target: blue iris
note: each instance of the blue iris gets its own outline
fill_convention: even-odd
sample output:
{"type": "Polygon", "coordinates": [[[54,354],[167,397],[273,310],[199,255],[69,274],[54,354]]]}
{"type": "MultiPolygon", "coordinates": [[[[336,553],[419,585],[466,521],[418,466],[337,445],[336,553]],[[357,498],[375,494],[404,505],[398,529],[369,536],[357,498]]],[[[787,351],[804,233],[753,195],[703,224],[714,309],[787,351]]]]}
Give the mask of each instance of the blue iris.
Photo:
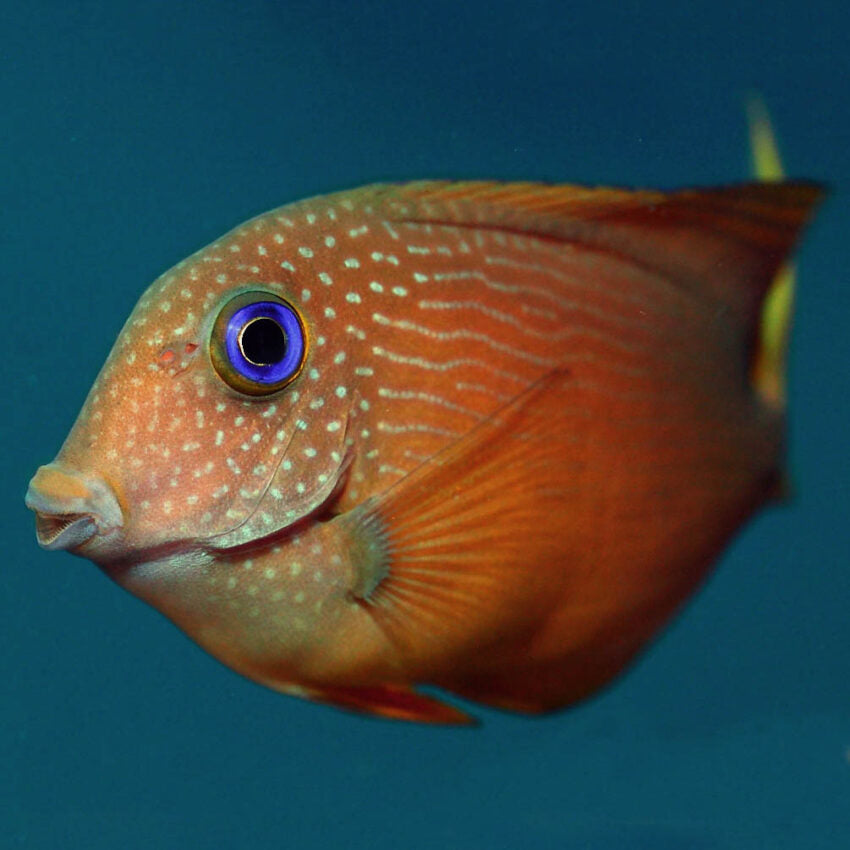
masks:
{"type": "Polygon", "coordinates": [[[250,381],[265,385],[278,384],[289,380],[299,370],[303,360],[305,345],[304,336],[300,321],[294,311],[286,304],[273,301],[259,301],[237,309],[229,319],[225,333],[225,348],[231,364],[242,376],[250,381]]]}
{"type": "Polygon", "coordinates": [[[209,350],[213,365],[220,378],[233,389],[247,395],[268,395],[281,389],[297,377],[306,359],[307,339],[302,319],[292,305],[270,293],[262,291],[249,291],[236,295],[224,304],[214,322],[210,338],[209,350]]]}

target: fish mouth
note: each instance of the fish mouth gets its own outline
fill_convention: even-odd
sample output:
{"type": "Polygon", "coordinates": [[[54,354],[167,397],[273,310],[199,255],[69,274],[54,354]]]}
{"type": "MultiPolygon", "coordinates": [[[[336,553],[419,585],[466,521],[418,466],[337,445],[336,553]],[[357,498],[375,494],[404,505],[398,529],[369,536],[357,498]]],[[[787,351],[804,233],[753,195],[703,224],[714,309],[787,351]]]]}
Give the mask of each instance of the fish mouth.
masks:
{"type": "Polygon", "coordinates": [[[104,538],[123,527],[123,513],[114,490],[104,479],[96,476],[88,476],[65,468],[62,464],[54,462],[40,468],[30,483],[25,500],[26,504],[35,514],[36,535],[38,544],[46,550],[75,550],[97,537],[104,538]]]}
{"type": "Polygon", "coordinates": [[[86,542],[96,534],[98,529],[96,521],[93,516],[86,514],[72,514],[58,515],[37,513],[35,518],[37,543],[46,550],[65,550],[75,548],[86,542]]]}

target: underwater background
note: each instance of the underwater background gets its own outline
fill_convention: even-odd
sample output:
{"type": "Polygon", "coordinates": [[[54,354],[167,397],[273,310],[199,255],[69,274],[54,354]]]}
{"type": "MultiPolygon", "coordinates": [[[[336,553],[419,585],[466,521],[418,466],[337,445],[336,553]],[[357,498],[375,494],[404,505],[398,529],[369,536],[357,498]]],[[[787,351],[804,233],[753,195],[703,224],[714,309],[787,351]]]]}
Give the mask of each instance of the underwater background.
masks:
{"type": "Polygon", "coordinates": [[[0,100],[3,160],[0,170],[3,330],[0,631],[0,848],[437,848],[648,848],[831,848],[850,846],[850,277],[850,6],[834,2],[568,2],[553,0],[393,3],[248,0],[125,3],[33,1],[0,9],[0,100]],[[488,177],[672,187],[746,180],[750,169],[742,100],[749,89],[761,91],[771,111],[789,174],[826,180],[833,190],[800,251],[798,311],[792,352],[789,465],[794,494],[787,506],[766,510],[738,536],[707,585],[634,667],[605,692],[573,709],[538,720],[473,707],[484,726],[456,731],[372,720],[274,694],[231,673],[85,561],[39,550],[23,496],[29,476],[56,453],[116,335],[141,291],[158,273],[253,214],[305,196],[379,180],[431,177],[488,177]]]}

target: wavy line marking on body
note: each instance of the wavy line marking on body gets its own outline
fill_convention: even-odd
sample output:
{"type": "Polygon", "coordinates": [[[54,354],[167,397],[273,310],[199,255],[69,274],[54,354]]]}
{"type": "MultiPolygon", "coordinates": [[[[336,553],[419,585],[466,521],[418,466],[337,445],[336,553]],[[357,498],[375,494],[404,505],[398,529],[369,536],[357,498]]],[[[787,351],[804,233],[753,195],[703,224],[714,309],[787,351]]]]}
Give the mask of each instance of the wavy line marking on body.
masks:
{"type": "Polygon", "coordinates": [[[555,367],[560,361],[556,358],[542,357],[516,348],[493,339],[489,335],[464,329],[460,329],[452,331],[439,331],[405,320],[393,320],[379,313],[372,313],[372,319],[378,324],[416,333],[434,340],[442,342],[464,339],[482,343],[495,351],[507,354],[519,360],[523,360],[544,367],[555,367]]]}
{"type": "Polygon", "coordinates": [[[532,381],[509,371],[500,369],[482,360],[474,358],[459,358],[441,362],[433,361],[417,356],[409,356],[390,351],[380,346],[372,346],[373,355],[387,359],[392,362],[440,372],[465,367],[473,367],[482,369],[495,375],[515,382],[525,387],[531,386],[532,381]]]}
{"type": "Polygon", "coordinates": [[[419,391],[395,390],[385,387],[379,387],[378,394],[382,398],[407,401],[413,400],[439,406],[451,411],[458,412],[473,419],[480,421],[486,417],[485,415],[443,398],[432,394],[419,391]]]}
{"type": "MultiPolygon", "coordinates": [[[[485,255],[484,260],[488,265],[501,266],[522,271],[530,271],[546,275],[567,287],[583,291],[599,293],[616,301],[635,305],[641,308],[659,313],[665,312],[654,299],[648,300],[631,291],[602,286],[590,279],[570,275],[544,264],[523,262],[506,257],[493,255],[485,255]]],[[[637,272],[648,282],[664,281],[664,279],[643,273],[637,268],[624,263],[624,267],[633,275],[637,272]]],[[[572,254],[565,257],[557,256],[565,262],[572,258],[572,254]]],[[[610,261],[610,257],[605,256],[606,261],[610,261]]]]}
{"type": "MultiPolygon", "coordinates": [[[[543,357],[514,347],[494,339],[486,334],[465,329],[450,331],[440,331],[405,320],[394,320],[379,313],[373,313],[372,319],[378,324],[416,333],[441,342],[451,341],[461,339],[480,342],[495,350],[542,367],[553,367],[563,362],[563,358],[555,358],[543,357]]],[[[629,343],[605,333],[586,328],[568,328],[560,333],[559,339],[594,339],[630,355],[648,353],[646,348],[629,343]]]]}
{"type": "MultiPolygon", "coordinates": [[[[560,330],[548,332],[526,326],[514,315],[490,308],[486,305],[474,300],[455,301],[438,301],[420,300],[417,305],[420,309],[445,310],[461,310],[466,309],[478,311],[489,318],[513,326],[526,335],[545,340],[562,340],[575,334],[574,329],[562,327],[560,330]]],[[[619,325],[632,331],[637,329],[644,330],[649,328],[645,323],[632,322],[586,305],[576,303],[574,310],[584,312],[603,321],[619,325]]]]}
{"type": "MultiPolygon", "coordinates": [[[[524,295],[540,298],[559,307],[566,312],[556,318],[561,322],[567,321],[569,313],[582,311],[601,319],[617,324],[632,330],[636,328],[652,330],[648,324],[633,322],[606,311],[594,308],[589,305],[564,297],[544,287],[521,284],[511,284],[494,280],[483,272],[477,270],[460,272],[436,272],[430,278],[437,283],[455,280],[478,280],[489,289],[514,295],[524,295]]],[[[423,282],[414,277],[417,282],[423,282]]]]}

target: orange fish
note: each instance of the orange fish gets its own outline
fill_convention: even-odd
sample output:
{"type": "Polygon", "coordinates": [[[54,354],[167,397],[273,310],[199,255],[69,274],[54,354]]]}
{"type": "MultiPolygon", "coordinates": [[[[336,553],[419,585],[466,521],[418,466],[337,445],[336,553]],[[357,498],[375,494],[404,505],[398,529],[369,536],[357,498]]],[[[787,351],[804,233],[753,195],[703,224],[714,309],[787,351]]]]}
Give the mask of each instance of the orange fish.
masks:
{"type": "Polygon", "coordinates": [[[141,296],[56,460],[38,470],[27,493],[41,546],[89,557],[120,585],[158,609],[214,656],[239,672],[276,690],[379,715],[428,722],[465,722],[467,714],[415,689],[425,683],[488,705],[524,712],[556,710],[593,692],[622,670],[695,588],[735,529],[777,491],[783,455],[784,401],[774,391],[782,364],[763,352],[761,320],[766,293],[821,193],[814,184],[791,182],[668,192],[522,184],[423,182],[373,186],[295,203],[251,220],[165,273],[141,296]]]}

